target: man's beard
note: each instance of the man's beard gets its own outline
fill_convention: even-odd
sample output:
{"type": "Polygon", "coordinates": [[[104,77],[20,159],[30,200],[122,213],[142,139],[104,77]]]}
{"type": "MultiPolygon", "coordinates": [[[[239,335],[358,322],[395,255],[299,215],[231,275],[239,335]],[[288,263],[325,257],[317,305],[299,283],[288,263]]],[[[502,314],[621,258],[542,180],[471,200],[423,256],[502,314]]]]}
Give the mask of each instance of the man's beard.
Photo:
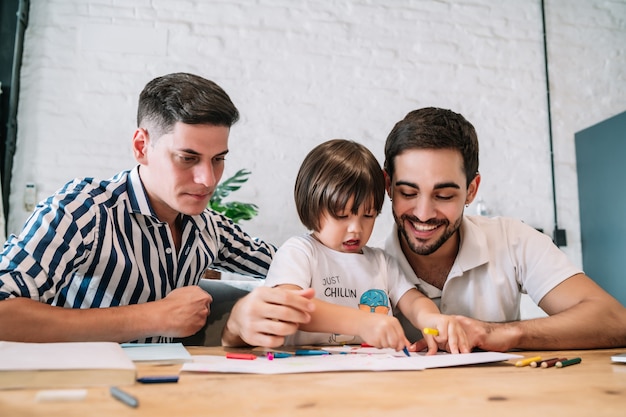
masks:
{"type": "Polygon", "coordinates": [[[429,255],[435,252],[451,237],[458,231],[462,222],[462,216],[459,217],[455,224],[451,226],[448,220],[430,220],[426,222],[421,222],[418,218],[402,215],[399,219],[394,212],[393,215],[400,232],[403,236],[408,246],[414,254],[423,255],[429,255]],[[438,226],[445,225],[444,233],[434,242],[428,245],[424,244],[420,245],[423,241],[416,238],[405,228],[405,222],[419,223],[438,226]]]}

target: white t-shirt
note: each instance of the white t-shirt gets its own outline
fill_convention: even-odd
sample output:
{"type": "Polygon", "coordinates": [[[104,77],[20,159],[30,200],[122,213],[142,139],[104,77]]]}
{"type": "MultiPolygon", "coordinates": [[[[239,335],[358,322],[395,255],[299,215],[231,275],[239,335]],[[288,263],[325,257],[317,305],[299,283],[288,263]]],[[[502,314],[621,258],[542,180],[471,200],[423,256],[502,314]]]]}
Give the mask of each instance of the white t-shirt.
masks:
{"type": "MultiPolygon", "coordinates": [[[[290,238],[280,247],[273,259],[265,281],[266,286],[274,286],[282,284],[292,284],[304,288],[313,288],[318,299],[335,304],[355,308],[368,309],[372,312],[391,315],[399,299],[410,289],[415,288],[401,272],[396,262],[379,248],[364,247],[362,254],[338,252],[325,246],[309,235],[290,238]]],[[[286,339],[285,345],[299,345],[361,343],[361,338],[346,335],[328,334],[299,331],[286,339]]]]}
{"type": "Polygon", "coordinates": [[[572,276],[581,272],[552,241],[550,237],[515,219],[502,217],[464,216],[460,230],[460,248],[442,291],[419,279],[415,274],[401,250],[396,225],[385,242],[385,251],[396,258],[408,279],[415,283],[417,288],[436,303],[443,314],[462,315],[488,322],[504,322],[520,320],[520,300],[522,292],[528,294],[537,305],[545,295],[559,284],[572,276]]]}

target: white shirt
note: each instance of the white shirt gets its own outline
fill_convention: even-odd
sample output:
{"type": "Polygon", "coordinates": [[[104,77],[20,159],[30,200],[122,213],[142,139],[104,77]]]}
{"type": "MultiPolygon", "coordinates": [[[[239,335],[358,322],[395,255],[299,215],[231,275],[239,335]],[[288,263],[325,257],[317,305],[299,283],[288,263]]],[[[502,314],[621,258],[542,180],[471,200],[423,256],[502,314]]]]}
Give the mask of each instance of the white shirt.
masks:
{"type": "MultiPolygon", "coordinates": [[[[396,262],[379,248],[364,247],[362,253],[343,253],[328,248],[309,235],[289,238],[279,249],[273,259],[264,284],[270,286],[285,284],[292,284],[304,288],[314,288],[316,298],[334,304],[355,308],[359,308],[359,304],[368,306],[369,310],[392,314],[399,299],[410,289],[415,288],[401,272],[396,262]]],[[[300,331],[286,339],[285,345],[335,344],[349,343],[361,343],[362,339],[344,335],[316,333],[300,331]]]]}
{"type": "Polygon", "coordinates": [[[502,217],[489,218],[480,216],[464,216],[460,230],[460,248],[442,291],[419,279],[415,274],[401,250],[396,225],[385,243],[386,252],[396,258],[408,279],[415,283],[417,288],[433,300],[444,314],[458,314],[489,322],[504,322],[520,320],[520,299],[522,293],[527,293],[537,305],[546,294],[566,279],[581,272],[552,241],[550,237],[515,219],[502,217]]]}

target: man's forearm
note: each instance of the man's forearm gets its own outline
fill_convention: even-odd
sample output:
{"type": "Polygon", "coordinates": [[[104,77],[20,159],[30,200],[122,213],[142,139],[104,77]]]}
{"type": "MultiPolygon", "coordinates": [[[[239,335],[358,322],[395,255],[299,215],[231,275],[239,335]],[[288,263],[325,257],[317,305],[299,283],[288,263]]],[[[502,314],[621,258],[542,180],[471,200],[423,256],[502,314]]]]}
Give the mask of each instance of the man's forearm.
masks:
{"type": "Polygon", "coordinates": [[[557,349],[587,349],[617,347],[626,346],[626,309],[620,306],[599,310],[596,305],[590,307],[583,303],[571,309],[549,317],[523,321],[511,324],[517,327],[520,337],[516,347],[522,349],[534,350],[557,349]]]}
{"type": "Polygon", "coordinates": [[[502,323],[488,323],[465,318],[460,318],[474,345],[482,349],[496,351],[507,351],[512,349],[539,350],[586,349],[619,347],[626,346],[626,310],[619,306],[605,310],[605,313],[596,312],[582,304],[549,317],[502,323]]]}
{"type": "Polygon", "coordinates": [[[74,309],[52,306],[26,298],[14,298],[0,301],[0,340],[31,342],[103,341],[124,342],[156,335],[155,330],[151,329],[153,320],[150,314],[141,314],[143,309],[140,305],[132,306],[86,309],[74,309]]]}

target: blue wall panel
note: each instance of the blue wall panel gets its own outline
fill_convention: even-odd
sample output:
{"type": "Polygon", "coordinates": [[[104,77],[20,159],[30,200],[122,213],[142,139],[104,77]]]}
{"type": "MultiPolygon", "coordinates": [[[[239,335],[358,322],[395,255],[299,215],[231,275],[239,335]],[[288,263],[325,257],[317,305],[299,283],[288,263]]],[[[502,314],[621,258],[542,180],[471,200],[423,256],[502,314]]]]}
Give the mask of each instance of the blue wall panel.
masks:
{"type": "Polygon", "coordinates": [[[626,112],[625,112],[575,134],[578,181],[583,266],[585,273],[626,306],[626,112]]]}

